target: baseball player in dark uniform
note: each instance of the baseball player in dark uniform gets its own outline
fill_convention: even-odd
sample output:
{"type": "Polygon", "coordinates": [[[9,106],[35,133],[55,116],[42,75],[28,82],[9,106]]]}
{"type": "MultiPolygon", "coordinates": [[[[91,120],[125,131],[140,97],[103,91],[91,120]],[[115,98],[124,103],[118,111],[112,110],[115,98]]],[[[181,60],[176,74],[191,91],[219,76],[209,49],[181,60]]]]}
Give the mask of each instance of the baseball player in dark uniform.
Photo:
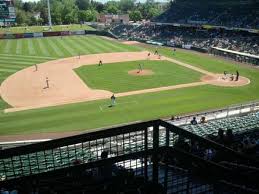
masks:
{"type": "Polygon", "coordinates": [[[115,106],[116,102],[116,98],[114,94],[111,96],[111,107],[115,106]]]}
{"type": "Polygon", "coordinates": [[[103,65],[103,63],[101,59],[99,62],[99,66],[103,65]]]}
{"type": "Polygon", "coordinates": [[[239,79],[239,75],[240,77],[239,71],[236,71],[236,77],[235,81],[238,81],[239,79]]]}

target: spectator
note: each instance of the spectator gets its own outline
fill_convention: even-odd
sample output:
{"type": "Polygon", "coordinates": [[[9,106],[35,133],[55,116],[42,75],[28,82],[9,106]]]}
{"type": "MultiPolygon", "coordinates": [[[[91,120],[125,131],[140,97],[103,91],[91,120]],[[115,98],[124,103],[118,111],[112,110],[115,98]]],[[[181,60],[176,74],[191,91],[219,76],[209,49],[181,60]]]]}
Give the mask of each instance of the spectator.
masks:
{"type": "Polygon", "coordinates": [[[190,123],[193,125],[197,125],[198,123],[195,116],[194,118],[193,116],[193,118],[190,123]]]}
{"type": "Polygon", "coordinates": [[[206,117],[204,115],[202,118],[201,116],[200,123],[206,123],[207,121],[206,122],[206,117]]]}
{"type": "Polygon", "coordinates": [[[218,134],[216,140],[218,143],[223,144],[224,144],[224,130],[220,128],[219,130],[218,128],[218,134]]]}

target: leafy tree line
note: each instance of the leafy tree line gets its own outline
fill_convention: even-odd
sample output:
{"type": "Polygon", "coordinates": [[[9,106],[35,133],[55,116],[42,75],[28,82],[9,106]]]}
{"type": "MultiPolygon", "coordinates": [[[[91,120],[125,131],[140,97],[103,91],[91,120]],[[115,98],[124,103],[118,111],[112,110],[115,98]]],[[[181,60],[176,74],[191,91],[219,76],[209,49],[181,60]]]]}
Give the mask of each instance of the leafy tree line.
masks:
{"type": "MultiPolygon", "coordinates": [[[[148,0],[144,3],[136,3],[136,0],[131,0],[109,1],[106,3],[102,3],[92,0],[50,0],[51,13],[52,19],[52,23],[57,25],[60,24],[68,24],[75,23],[96,21],[98,14],[106,13],[113,14],[129,14],[130,20],[135,21],[139,21],[143,19],[147,20],[152,18],[160,14],[168,5],[154,2],[154,0],[148,0]]],[[[16,0],[15,3],[17,25],[44,25],[48,23],[48,17],[47,0],[41,0],[37,2],[22,2],[22,0],[16,0]],[[40,17],[38,18],[35,17],[35,13],[39,13],[40,17]]]]}

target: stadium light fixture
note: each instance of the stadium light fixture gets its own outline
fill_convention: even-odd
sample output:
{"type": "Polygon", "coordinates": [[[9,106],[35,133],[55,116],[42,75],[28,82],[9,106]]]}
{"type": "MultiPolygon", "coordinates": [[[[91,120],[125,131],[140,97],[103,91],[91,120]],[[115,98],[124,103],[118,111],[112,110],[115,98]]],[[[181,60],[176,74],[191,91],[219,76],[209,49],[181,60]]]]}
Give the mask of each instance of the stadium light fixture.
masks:
{"type": "Polygon", "coordinates": [[[52,24],[50,11],[50,4],[49,0],[47,0],[48,8],[48,16],[49,26],[51,30],[52,24]]]}

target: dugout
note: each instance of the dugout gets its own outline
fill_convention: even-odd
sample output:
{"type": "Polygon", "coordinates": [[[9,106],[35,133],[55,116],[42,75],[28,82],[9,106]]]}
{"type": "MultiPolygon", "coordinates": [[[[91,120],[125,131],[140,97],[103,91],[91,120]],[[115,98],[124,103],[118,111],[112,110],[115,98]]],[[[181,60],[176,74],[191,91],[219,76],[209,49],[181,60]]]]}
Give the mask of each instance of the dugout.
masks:
{"type": "Polygon", "coordinates": [[[250,54],[248,53],[241,52],[225,49],[217,47],[211,47],[209,51],[211,54],[216,55],[222,56],[228,58],[234,59],[236,61],[243,63],[249,63],[255,65],[259,65],[259,56],[250,54]]]}

